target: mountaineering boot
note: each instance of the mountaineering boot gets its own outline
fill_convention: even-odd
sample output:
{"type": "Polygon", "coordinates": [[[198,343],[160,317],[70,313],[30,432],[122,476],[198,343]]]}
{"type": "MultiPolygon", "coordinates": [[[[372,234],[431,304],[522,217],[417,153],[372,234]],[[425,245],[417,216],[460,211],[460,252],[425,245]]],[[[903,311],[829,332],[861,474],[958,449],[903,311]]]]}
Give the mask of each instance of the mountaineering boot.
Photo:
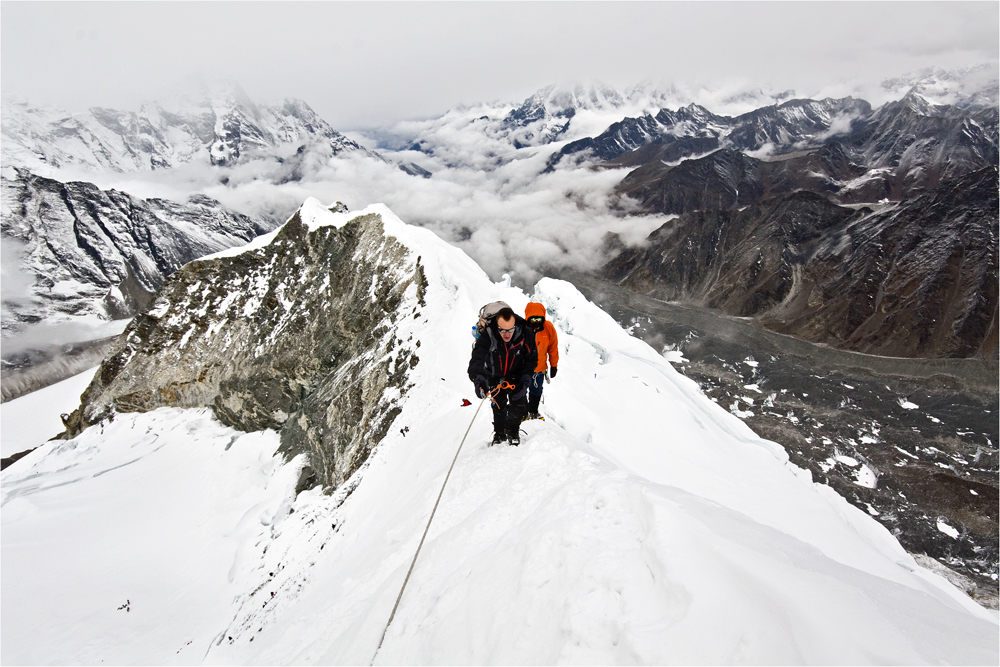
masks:
{"type": "Polygon", "coordinates": [[[520,433],[519,429],[516,429],[506,438],[511,446],[520,446],[520,433]]]}
{"type": "Polygon", "coordinates": [[[491,446],[500,444],[506,440],[506,436],[498,432],[494,434],[491,446]]]}
{"type": "Polygon", "coordinates": [[[538,412],[530,412],[526,415],[525,420],[536,420],[540,419],[540,416],[538,412]]]}

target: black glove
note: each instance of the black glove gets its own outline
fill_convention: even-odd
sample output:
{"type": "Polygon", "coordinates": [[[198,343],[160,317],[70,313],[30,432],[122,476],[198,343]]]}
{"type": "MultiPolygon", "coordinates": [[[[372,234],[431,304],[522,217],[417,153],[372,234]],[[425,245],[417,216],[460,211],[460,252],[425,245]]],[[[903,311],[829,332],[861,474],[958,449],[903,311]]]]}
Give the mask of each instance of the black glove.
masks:
{"type": "Polygon", "coordinates": [[[476,394],[480,399],[484,399],[488,394],[488,387],[486,379],[482,376],[477,376],[474,381],[474,383],[476,394]]]}
{"type": "Polygon", "coordinates": [[[525,375],[527,376],[522,376],[511,391],[511,400],[517,401],[523,398],[527,392],[532,379],[533,375],[525,375]]]}
{"type": "Polygon", "coordinates": [[[551,367],[550,370],[550,378],[554,379],[556,377],[557,371],[557,367],[551,367]]]}

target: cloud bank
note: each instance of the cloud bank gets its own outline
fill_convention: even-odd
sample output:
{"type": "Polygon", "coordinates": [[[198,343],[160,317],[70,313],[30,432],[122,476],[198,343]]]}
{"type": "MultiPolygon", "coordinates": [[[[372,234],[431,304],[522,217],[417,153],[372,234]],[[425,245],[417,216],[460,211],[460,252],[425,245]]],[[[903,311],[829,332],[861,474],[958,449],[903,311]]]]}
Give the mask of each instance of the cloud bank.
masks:
{"type": "Polygon", "coordinates": [[[102,176],[97,179],[101,188],[113,187],[143,197],[163,197],[181,200],[199,191],[236,210],[284,220],[309,196],[327,202],[341,201],[353,210],[375,203],[384,203],[406,222],[428,228],[465,251],[494,279],[509,272],[519,284],[530,287],[547,267],[593,270],[605,260],[600,247],[607,232],[619,233],[628,243],[638,243],[670,218],[663,216],[634,216],[610,205],[608,196],[628,170],[563,169],[543,175],[547,157],[558,145],[515,159],[496,155],[497,143],[485,137],[464,136],[464,154],[473,164],[444,166],[444,160],[412,151],[390,154],[391,159],[417,163],[434,174],[429,178],[414,177],[400,170],[396,163],[388,164],[359,155],[339,156],[311,166],[300,181],[277,184],[269,180],[276,164],[255,163],[227,169],[191,164],[168,173],[102,176]]]}

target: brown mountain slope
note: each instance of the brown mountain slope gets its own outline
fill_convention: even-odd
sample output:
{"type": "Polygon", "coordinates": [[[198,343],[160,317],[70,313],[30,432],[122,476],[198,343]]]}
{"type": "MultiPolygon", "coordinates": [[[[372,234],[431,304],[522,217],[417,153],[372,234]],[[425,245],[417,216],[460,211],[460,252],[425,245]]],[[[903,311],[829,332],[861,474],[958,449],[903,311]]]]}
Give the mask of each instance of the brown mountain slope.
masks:
{"type": "Polygon", "coordinates": [[[995,366],[997,357],[997,282],[998,172],[993,166],[942,185],[920,197],[876,213],[836,206],[817,194],[798,192],[760,201],[740,210],[710,210],[687,213],[655,230],[642,247],[625,249],[602,269],[601,274],[628,289],[665,300],[695,303],[735,315],[755,317],[771,329],[844,349],[889,356],[938,358],[982,356],[995,366]]]}

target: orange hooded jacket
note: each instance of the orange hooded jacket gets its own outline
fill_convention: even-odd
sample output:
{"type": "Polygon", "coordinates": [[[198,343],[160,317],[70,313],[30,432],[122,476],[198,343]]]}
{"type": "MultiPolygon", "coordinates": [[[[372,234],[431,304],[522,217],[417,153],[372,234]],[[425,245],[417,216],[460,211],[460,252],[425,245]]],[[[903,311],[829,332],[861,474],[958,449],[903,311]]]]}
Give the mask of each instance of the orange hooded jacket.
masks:
{"type": "MultiPolygon", "coordinates": [[[[544,372],[549,366],[557,368],[559,359],[557,334],[553,325],[546,318],[543,328],[536,333],[535,339],[538,350],[538,363],[535,369],[536,373],[544,372]]],[[[529,301],[525,310],[525,319],[535,316],[546,317],[546,311],[543,304],[529,301]]]]}

